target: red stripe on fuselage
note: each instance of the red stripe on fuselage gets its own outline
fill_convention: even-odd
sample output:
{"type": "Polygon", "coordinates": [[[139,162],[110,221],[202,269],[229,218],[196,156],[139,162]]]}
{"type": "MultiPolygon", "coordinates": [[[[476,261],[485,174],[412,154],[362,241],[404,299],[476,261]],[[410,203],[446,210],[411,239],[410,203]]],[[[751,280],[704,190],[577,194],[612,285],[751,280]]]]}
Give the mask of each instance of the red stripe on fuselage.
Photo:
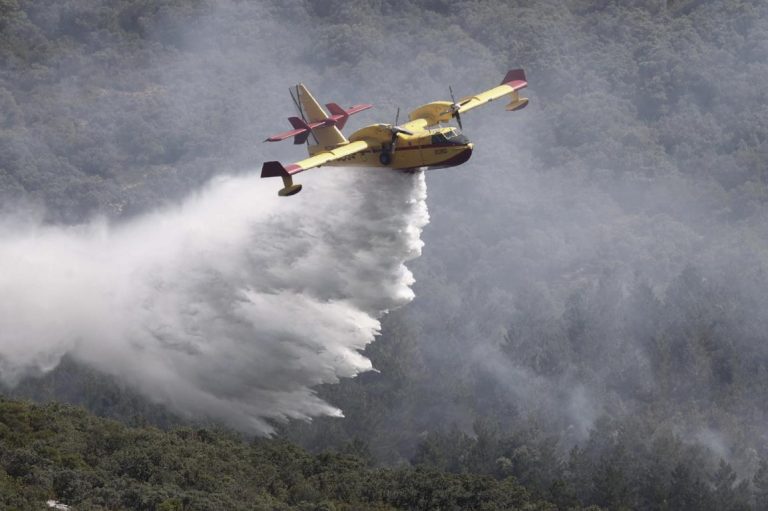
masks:
{"type": "MultiPolygon", "coordinates": [[[[395,152],[410,150],[420,149],[441,148],[462,147],[462,146],[466,147],[465,145],[445,144],[427,144],[429,145],[411,146],[401,146],[395,145],[395,152]]],[[[376,153],[381,151],[381,149],[371,149],[370,152],[376,153]]],[[[360,154],[367,152],[369,150],[364,150],[360,154]]]]}

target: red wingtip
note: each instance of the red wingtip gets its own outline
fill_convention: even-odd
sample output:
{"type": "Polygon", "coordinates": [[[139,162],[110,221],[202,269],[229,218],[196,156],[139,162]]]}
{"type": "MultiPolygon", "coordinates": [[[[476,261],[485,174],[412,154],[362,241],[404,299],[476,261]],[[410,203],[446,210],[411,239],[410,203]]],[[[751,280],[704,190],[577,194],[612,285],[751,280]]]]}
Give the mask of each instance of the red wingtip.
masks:
{"type": "Polygon", "coordinates": [[[527,81],[525,73],[523,69],[514,69],[509,71],[508,71],[504,79],[501,83],[501,85],[508,85],[512,87],[516,90],[521,89],[527,86],[527,81]]]}
{"type": "Polygon", "coordinates": [[[278,177],[287,176],[288,173],[284,166],[278,161],[270,161],[264,163],[262,167],[261,178],[278,177]]]}
{"type": "Polygon", "coordinates": [[[278,177],[286,177],[290,175],[295,174],[303,170],[299,165],[295,164],[284,165],[278,161],[270,161],[264,163],[262,167],[261,178],[278,177]]]}

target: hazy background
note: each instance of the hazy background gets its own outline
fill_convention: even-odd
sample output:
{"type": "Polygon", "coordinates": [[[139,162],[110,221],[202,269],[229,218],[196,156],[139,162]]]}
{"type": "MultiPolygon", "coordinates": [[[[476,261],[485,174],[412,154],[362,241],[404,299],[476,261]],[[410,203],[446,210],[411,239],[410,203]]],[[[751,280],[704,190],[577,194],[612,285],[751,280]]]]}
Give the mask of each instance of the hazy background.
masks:
{"type": "MultiPolygon", "coordinates": [[[[344,411],[346,418],[290,423],[280,433],[311,448],[340,447],[358,439],[379,463],[421,463],[452,470],[511,475],[542,489],[563,476],[578,501],[617,507],[622,498],[639,505],[643,485],[684,487],[682,481],[706,481],[726,503],[759,487],[753,479],[766,455],[766,261],[768,244],[765,173],[768,150],[764,83],[768,77],[768,13],[763,2],[474,2],[412,1],[394,2],[168,3],[133,5],[99,18],[99,3],[74,2],[55,8],[36,3],[25,6],[34,28],[3,30],[5,38],[46,38],[67,51],[34,43],[4,58],[2,100],[6,114],[0,180],[6,203],[46,204],[44,219],[57,224],[79,222],[101,213],[118,220],[179,199],[219,172],[253,172],[264,159],[300,159],[296,148],[258,142],[284,128],[293,108],[285,88],[300,80],[323,102],[373,102],[377,108],[357,116],[346,131],[373,121],[391,122],[398,105],[407,111],[427,101],[446,98],[449,83],[459,97],[497,84],[509,67],[526,68],[531,106],[510,114],[495,103],[464,117],[465,132],[477,145],[472,159],[462,167],[427,173],[431,224],[423,231],[424,255],[413,262],[415,301],[384,319],[382,336],[365,351],[380,371],[320,389],[320,396],[344,411]],[[613,494],[600,485],[615,477],[628,483],[613,494]],[[59,60],[57,52],[79,55],[78,59],[59,60]],[[36,63],[17,72],[24,58],[36,63]]],[[[16,391],[39,397],[73,393],[55,372],[45,380],[25,383],[16,391]]],[[[323,175],[348,175],[357,170],[324,168],[323,175]]],[[[334,191],[337,209],[345,206],[344,188],[334,191]]],[[[356,190],[375,189],[355,173],[356,190]]],[[[323,226],[344,233],[347,224],[323,226]]],[[[303,192],[291,201],[308,201],[303,192]]]]}

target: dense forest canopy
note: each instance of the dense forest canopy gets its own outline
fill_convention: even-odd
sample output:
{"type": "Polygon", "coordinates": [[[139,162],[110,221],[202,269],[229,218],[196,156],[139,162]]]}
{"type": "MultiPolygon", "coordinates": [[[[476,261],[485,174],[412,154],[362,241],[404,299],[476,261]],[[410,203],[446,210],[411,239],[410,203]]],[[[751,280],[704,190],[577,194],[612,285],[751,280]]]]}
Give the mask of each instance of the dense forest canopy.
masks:
{"type": "MultiPolygon", "coordinates": [[[[281,128],[292,111],[285,87],[303,80],[322,101],[377,104],[353,123],[392,121],[395,111],[447,96],[448,83],[460,96],[496,83],[511,66],[526,68],[531,106],[512,115],[493,105],[464,118],[465,133],[477,144],[473,158],[464,167],[428,173],[430,224],[423,233],[424,254],[410,265],[416,279],[414,303],[385,317],[382,336],[365,351],[379,371],[319,389],[321,395],[345,411],[346,418],[288,423],[282,435],[315,451],[363,441],[379,464],[411,463],[445,471],[515,478],[560,507],[595,504],[611,509],[764,509],[768,490],[766,442],[768,366],[767,322],[768,248],[767,162],[768,5],[759,1],[445,1],[437,0],[276,2],[74,1],[54,2],[4,0],[0,5],[0,200],[5,217],[42,216],[49,223],[72,224],[103,214],[118,223],[140,212],[176,201],[218,173],[255,172],[262,160],[300,158],[291,148],[256,143],[281,128]]],[[[130,418],[131,412],[99,399],[98,375],[68,363],[39,380],[29,380],[13,392],[42,399],[63,395],[108,415],[130,418]]],[[[146,404],[135,404],[138,412],[165,424],[173,420],[146,404]]]]}
{"type": "Polygon", "coordinates": [[[96,418],[83,411],[59,405],[40,407],[0,399],[0,443],[3,466],[0,470],[0,504],[5,509],[39,509],[41,504],[53,496],[64,502],[77,504],[76,509],[154,509],[164,511],[230,509],[234,510],[335,511],[347,510],[366,511],[450,509],[475,510],[527,509],[533,511],[548,511],[554,509],[551,503],[532,496],[510,476],[501,480],[482,475],[449,474],[432,469],[376,469],[369,466],[365,456],[351,448],[347,452],[313,455],[282,440],[259,440],[248,443],[222,430],[184,428],[166,432],[151,428],[128,428],[116,422],[96,418]]]}

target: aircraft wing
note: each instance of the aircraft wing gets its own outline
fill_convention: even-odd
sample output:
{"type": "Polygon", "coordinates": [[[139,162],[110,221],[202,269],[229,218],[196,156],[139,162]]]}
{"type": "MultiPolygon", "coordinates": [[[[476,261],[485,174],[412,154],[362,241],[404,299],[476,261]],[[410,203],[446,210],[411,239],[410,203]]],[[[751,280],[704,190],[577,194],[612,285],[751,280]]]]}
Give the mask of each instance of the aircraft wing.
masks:
{"type": "Polygon", "coordinates": [[[292,176],[298,173],[312,168],[321,166],[325,164],[365,150],[372,146],[375,143],[364,140],[360,140],[341,145],[332,149],[316,153],[308,158],[286,166],[277,161],[264,162],[261,174],[261,178],[274,177],[281,177],[285,186],[277,193],[282,196],[292,195],[301,191],[301,185],[293,183],[292,176]]]}
{"type": "Polygon", "coordinates": [[[523,109],[528,103],[528,99],[520,96],[518,91],[528,86],[524,71],[519,69],[509,71],[500,85],[472,96],[463,97],[458,102],[446,101],[437,101],[424,105],[409,113],[409,122],[402,126],[408,128],[422,128],[448,122],[454,117],[459,118],[460,114],[468,111],[505,96],[510,96],[510,103],[506,106],[506,110],[513,111],[523,109]]]}
{"type": "Polygon", "coordinates": [[[462,113],[478,107],[499,98],[510,95],[511,102],[506,109],[512,111],[521,109],[527,105],[528,100],[524,98],[526,102],[522,103],[516,91],[527,87],[527,83],[524,71],[520,69],[509,71],[502,83],[498,86],[473,96],[468,96],[461,99],[457,102],[459,106],[458,112],[462,113]]]}

